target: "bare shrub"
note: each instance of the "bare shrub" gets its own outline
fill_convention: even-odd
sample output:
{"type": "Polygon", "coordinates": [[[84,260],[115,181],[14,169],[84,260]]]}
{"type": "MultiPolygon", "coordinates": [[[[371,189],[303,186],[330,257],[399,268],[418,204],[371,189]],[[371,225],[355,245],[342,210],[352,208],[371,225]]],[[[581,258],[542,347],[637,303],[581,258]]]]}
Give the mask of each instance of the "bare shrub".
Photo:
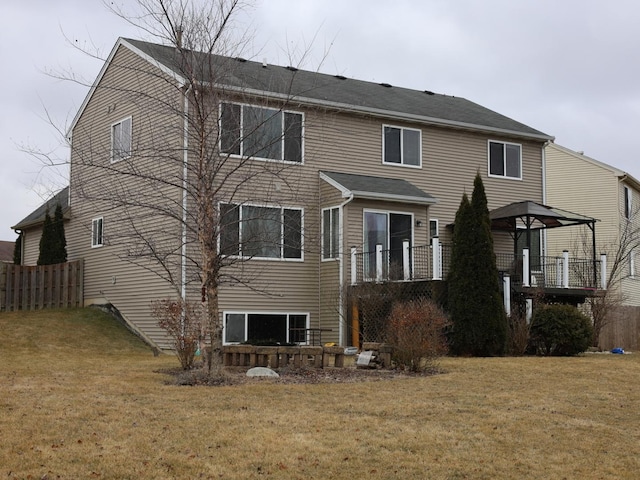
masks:
{"type": "Polygon", "coordinates": [[[423,298],[395,304],[389,316],[386,333],[386,341],[394,347],[393,360],[397,366],[415,372],[422,372],[433,367],[436,359],[448,352],[444,331],[449,322],[446,315],[438,305],[429,299],[423,298]]]}
{"type": "Polygon", "coordinates": [[[156,318],[160,327],[166,331],[171,340],[173,348],[184,370],[190,370],[194,365],[195,355],[199,347],[202,336],[202,314],[200,305],[185,302],[181,300],[164,299],[151,302],[152,315],[156,318]]]}

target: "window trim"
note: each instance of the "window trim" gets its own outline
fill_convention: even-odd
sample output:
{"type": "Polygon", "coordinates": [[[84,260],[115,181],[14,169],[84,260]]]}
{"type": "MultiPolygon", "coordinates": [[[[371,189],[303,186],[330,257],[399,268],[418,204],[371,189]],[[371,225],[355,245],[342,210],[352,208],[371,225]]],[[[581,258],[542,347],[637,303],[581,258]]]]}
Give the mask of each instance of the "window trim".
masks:
{"type": "Polygon", "coordinates": [[[110,129],[110,163],[116,163],[127,159],[132,156],[133,142],[133,126],[132,115],[123,118],[118,121],[111,124],[110,129]],[[122,124],[127,121],[128,120],[130,125],[129,138],[129,149],[127,154],[121,157],[117,158],[114,157],[115,153],[114,144],[115,139],[114,134],[115,127],[122,124]]]}
{"type": "MultiPolygon", "coordinates": [[[[305,250],[304,241],[304,222],[305,216],[304,207],[281,205],[275,205],[255,203],[244,203],[236,204],[229,202],[221,201],[218,205],[218,212],[221,216],[221,207],[223,204],[228,205],[234,205],[240,209],[238,223],[239,221],[238,255],[225,255],[229,258],[248,260],[273,261],[299,262],[304,262],[304,254],[305,250]],[[284,221],[281,222],[280,239],[280,257],[242,256],[242,207],[272,208],[280,210],[281,219],[285,210],[295,210],[300,211],[300,258],[294,258],[284,257],[284,221]]],[[[221,234],[219,231],[218,238],[218,251],[221,251],[221,234]]]]}
{"type": "Polygon", "coordinates": [[[286,109],[255,104],[229,101],[221,101],[219,105],[218,126],[220,134],[218,136],[218,147],[221,152],[233,158],[249,158],[262,161],[271,162],[279,162],[294,165],[304,165],[305,161],[305,113],[301,111],[290,110],[286,109]],[[284,158],[285,148],[285,125],[284,114],[295,114],[301,116],[300,161],[295,161],[283,159],[275,159],[255,156],[245,157],[244,152],[244,109],[245,105],[247,107],[275,110],[282,115],[282,130],[281,141],[282,155],[284,158]],[[223,104],[240,105],[240,154],[224,152],[222,148],[222,112],[223,104]]]}
{"type": "Polygon", "coordinates": [[[487,170],[489,178],[494,178],[512,180],[523,180],[523,151],[522,144],[499,140],[487,139],[487,170]],[[491,144],[493,143],[499,144],[503,145],[503,152],[507,145],[517,146],[519,150],[519,177],[507,176],[506,153],[503,153],[503,166],[505,175],[491,174],[491,144]]]}
{"type": "MultiPolygon", "coordinates": [[[[335,206],[331,207],[328,207],[321,209],[321,261],[335,261],[339,259],[341,253],[342,237],[342,210],[340,206],[335,206]],[[332,243],[334,232],[330,231],[330,250],[329,255],[326,255],[324,244],[325,226],[324,215],[325,211],[336,212],[338,216],[338,227],[337,238],[334,252],[332,243]]],[[[333,228],[333,213],[330,213],[329,227],[333,228]]]]}
{"type": "Polygon", "coordinates": [[[97,217],[92,219],[91,236],[91,248],[98,248],[104,246],[104,217],[100,216],[102,217],[97,217]],[[97,233],[98,223],[100,232],[99,230],[100,236],[99,235],[100,243],[97,242],[96,233],[97,233]]]}
{"type": "Polygon", "coordinates": [[[632,209],[633,203],[633,193],[630,187],[623,185],[624,199],[624,218],[629,221],[633,220],[632,219],[633,213],[632,209]]]}
{"type": "Polygon", "coordinates": [[[429,218],[429,244],[432,245],[433,243],[433,238],[436,236],[439,238],[439,219],[435,218],[429,218]],[[431,224],[435,222],[435,228],[436,234],[437,235],[433,236],[431,234],[431,224]]]}
{"type": "Polygon", "coordinates": [[[422,169],[422,157],[423,153],[422,148],[422,129],[388,124],[382,124],[382,165],[390,165],[418,169],[422,169]],[[418,147],[419,147],[418,157],[419,163],[416,165],[406,164],[403,157],[404,155],[403,147],[404,137],[402,133],[405,130],[416,131],[419,135],[418,147]],[[399,129],[401,133],[400,136],[400,163],[388,162],[385,157],[386,144],[385,135],[385,128],[392,128],[399,129]]]}
{"type": "MultiPolygon", "coordinates": [[[[306,329],[310,328],[310,324],[311,316],[310,312],[304,312],[290,311],[286,312],[278,311],[255,311],[249,310],[245,311],[237,310],[225,310],[222,312],[223,326],[223,330],[222,335],[223,345],[236,345],[243,342],[228,342],[226,340],[226,321],[227,315],[244,315],[244,336],[243,343],[247,341],[248,323],[248,315],[260,315],[287,316],[287,324],[286,328],[287,332],[287,342],[290,343],[289,331],[290,327],[290,316],[306,316],[306,329]]],[[[305,342],[299,345],[309,345],[305,336],[305,342]]]]}

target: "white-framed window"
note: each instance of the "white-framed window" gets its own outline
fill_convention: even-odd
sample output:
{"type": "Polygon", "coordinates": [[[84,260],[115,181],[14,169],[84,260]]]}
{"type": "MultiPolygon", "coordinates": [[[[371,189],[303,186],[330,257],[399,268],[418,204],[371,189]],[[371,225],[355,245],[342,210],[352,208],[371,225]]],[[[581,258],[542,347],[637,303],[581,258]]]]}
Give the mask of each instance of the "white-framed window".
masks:
{"type": "Polygon", "coordinates": [[[220,251],[223,255],[269,259],[303,260],[303,243],[302,239],[303,225],[303,208],[293,208],[220,203],[220,251]]]}
{"type": "Polygon", "coordinates": [[[488,162],[489,176],[494,177],[517,179],[522,179],[522,148],[520,144],[489,140],[488,143],[488,162]]]}
{"type": "Polygon", "coordinates": [[[626,186],[623,187],[624,193],[624,213],[625,219],[630,220],[632,219],[633,211],[632,212],[633,205],[632,192],[630,188],[626,186]]]}
{"type": "Polygon", "coordinates": [[[252,312],[223,312],[224,319],[223,332],[224,344],[229,344],[249,342],[254,343],[307,344],[307,332],[309,321],[309,313],[274,313],[252,312]]]}
{"type": "Polygon", "coordinates": [[[286,161],[296,163],[303,163],[303,113],[287,111],[251,105],[231,103],[220,103],[220,150],[225,153],[262,159],[286,161]]]}
{"type": "Polygon", "coordinates": [[[322,256],[323,260],[330,259],[335,259],[339,257],[340,243],[339,245],[340,217],[340,207],[333,207],[331,208],[326,208],[322,210],[322,256]]]}
{"type": "Polygon", "coordinates": [[[127,158],[131,156],[132,148],[132,117],[128,117],[111,125],[111,161],[116,162],[127,158]]]}
{"type": "MultiPolygon", "coordinates": [[[[404,266],[403,242],[408,240],[410,249],[413,244],[413,214],[409,213],[364,209],[363,214],[363,270],[364,278],[370,279],[377,278],[380,272],[385,279],[395,280],[403,278],[405,264],[404,266]],[[376,253],[377,245],[380,245],[383,253],[382,265],[379,265],[376,253]]],[[[411,255],[409,262],[412,267],[412,259],[411,255]]]]}
{"type": "Polygon", "coordinates": [[[413,167],[421,167],[421,160],[422,156],[421,147],[421,130],[389,125],[383,125],[383,163],[388,164],[401,165],[413,167]]]}
{"type": "Polygon", "coordinates": [[[437,236],[439,236],[439,223],[438,219],[429,219],[429,232],[430,244],[434,243],[433,242],[433,238],[437,236]]]}
{"type": "Polygon", "coordinates": [[[103,232],[104,224],[103,217],[100,217],[92,219],[91,244],[92,248],[104,246],[104,241],[103,232]]]}

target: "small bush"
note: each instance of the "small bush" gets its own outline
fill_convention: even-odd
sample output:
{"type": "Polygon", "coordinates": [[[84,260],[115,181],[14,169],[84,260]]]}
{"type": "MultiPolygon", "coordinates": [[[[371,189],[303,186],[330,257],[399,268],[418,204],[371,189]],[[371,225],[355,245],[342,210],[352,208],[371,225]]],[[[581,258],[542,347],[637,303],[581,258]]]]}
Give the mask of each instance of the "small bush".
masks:
{"type": "Polygon", "coordinates": [[[202,330],[201,311],[199,305],[186,303],[181,300],[174,300],[164,299],[151,302],[152,315],[158,320],[158,325],[167,332],[172,342],[172,345],[183,369],[188,370],[194,366],[195,359],[195,355],[199,347],[202,336],[202,330]]]}
{"type": "Polygon", "coordinates": [[[389,316],[386,332],[386,341],[394,347],[393,360],[397,367],[416,372],[424,371],[433,367],[436,358],[447,353],[447,346],[444,334],[444,329],[448,324],[447,315],[432,301],[427,298],[395,304],[389,316]]]}
{"type": "Polygon", "coordinates": [[[574,355],[586,351],[591,342],[593,331],[591,320],[576,308],[570,305],[549,305],[539,309],[533,314],[530,333],[530,343],[535,352],[544,355],[574,355]]]}

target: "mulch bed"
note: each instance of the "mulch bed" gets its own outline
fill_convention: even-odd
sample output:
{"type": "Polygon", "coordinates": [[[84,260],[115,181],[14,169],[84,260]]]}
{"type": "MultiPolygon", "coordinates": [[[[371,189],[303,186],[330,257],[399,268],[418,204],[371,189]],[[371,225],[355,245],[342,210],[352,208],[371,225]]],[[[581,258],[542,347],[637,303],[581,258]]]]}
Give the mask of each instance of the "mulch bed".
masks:
{"type": "Polygon", "coordinates": [[[168,384],[190,386],[225,386],[261,383],[280,384],[327,384],[381,381],[395,379],[422,377],[442,373],[439,369],[434,368],[421,373],[415,373],[404,370],[378,369],[365,369],[352,367],[338,368],[318,368],[304,367],[300,368],[286,367],[274,369],[280,377],[248,377],[246,374],[248,367],[225,367],[221,376],[208,376],[201,366],[189,371],[184,371],[178,368],[174,369],[166,369],[158,372],[169,375],[168,384]]]}

